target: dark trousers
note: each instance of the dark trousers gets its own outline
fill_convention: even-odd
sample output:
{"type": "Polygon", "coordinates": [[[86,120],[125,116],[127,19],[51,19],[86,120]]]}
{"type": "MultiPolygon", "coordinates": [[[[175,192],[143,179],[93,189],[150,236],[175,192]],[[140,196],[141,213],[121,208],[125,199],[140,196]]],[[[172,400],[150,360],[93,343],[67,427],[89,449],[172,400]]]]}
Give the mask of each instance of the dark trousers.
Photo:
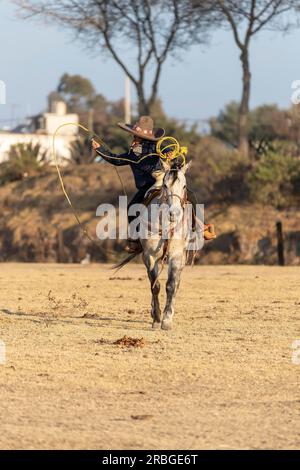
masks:
{"type": "MultiPolygon", "coordinates": [[[[139,188],[138,192],[135,194],[128,204],[127,209],[128,212],[129,210],[129,209],[132,205],[137,204],[141,204],[143,203],[146,192],[153,186],[153,183],[145,185],[141,188],[139,188]]],[[[129,224],[137,217],[135,216],[129,216],[128,214],[128,222],[129,224]]]]}
{"type": "MultiPolygon", "coordinates": [[[[133,197],[128,204],[127,209],[129,212],[129,208],[134,204],[139,204],[143,203],[145,195],[149,189],[154,185],[152,184],[148,184],[139,189],[138,191],[133,197]]],[[[192,204],[194,212],[195,215],[196,213],[196,209],[197,201],[196,197],[194,193],[188,189],[187,190],[187,195],[188,201],[192,204]]],[[[137,217],[135,216],[129,216],[128,214],[128,222],[129,224],[137,217]]],[[[194,217],[193,219],[193,229],[194,227],[194,217]]]]}
{"type": "Polygon", "coordinates": [[[187,197],[188,201],[192,204],[195,215],[196,213],[197,199],[193,191],[192,191],[188,189],[187,190],[187,197]]]}

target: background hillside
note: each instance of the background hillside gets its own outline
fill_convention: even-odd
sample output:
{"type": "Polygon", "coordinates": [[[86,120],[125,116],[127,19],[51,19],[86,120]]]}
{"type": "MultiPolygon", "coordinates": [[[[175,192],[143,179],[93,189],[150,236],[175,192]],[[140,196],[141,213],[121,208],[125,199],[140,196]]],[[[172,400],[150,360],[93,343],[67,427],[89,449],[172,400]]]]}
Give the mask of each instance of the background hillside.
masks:
{"type": "MultiPolygon", "coordinates": [[[[281,109],[272,104],[260,106],[248,112],[248,138],[249,151],[247,155],[240,151],[238,127],[239,105],[234,102],[229,103],[217,116],[211,118],[206,132],[166,115],[161,103],[158,99],[152,107],[151,113],[157,127],[163,127],[168,135],[174,136],[183,145],[188,147],[188,161],[192,159],[192,165],[188,175],[189,185],[197,197],[198,202],[205,205],[205,221],[215,223],[218,236],[216,240],[207,244],[199,256],[198,263],[256,263],[277,264],[276,222],[283,222],[286,264],[300,264],[300,115],[299,106],[295,105],[288,109],[281,109]]],[[[80,262],[89,253],[93,261],[113,261],[124,255],[122,242],[116,240],[108,240],[93,245],[82,233],[62,192],[55,168],[50,164],[49,155],[42,152],[39,145],[21,143],[11,147],[7,160],[0,164],[0,259],[7,261],[54,262],[80,262]]],[[[62,171],[65,184],[75,207],[94,239],[97,224],[96,209],[100,203],[118,204],[118,196],[123,194],[122,185],[113,167],[105,163],[95,163],[96,153],[91,151],[90,138],[81,132],[72,144],[71,155],[62,171]]],[[[91,83],[85,77],[64,75],[57,88],[69,111],[78,114],[80,123],[95,131],[117,154],[127,151],[130,145],[130,136],[115,124],[123,119],[124,102],[111,102],[94,91],[91,83]]],[[[121,167],[120,172],[130,198],[135,190],[131,173],[127,167],[121,167]]]]}
{"type": "MultiPolygon", "coordinates": [[[[48,168],[43,174],[26,178],[20,181],[12,182],[0,187],[0,261],[46,262],[80,262],[89,253],[93,261],[112,261],[124,256],[123,242],[110,240],[94,245],[83,235],[63,194],[54,168],[48,168]]],[[[272,206],[246,202],[229,204],[221,202],[207,205],[205,213],[207,220],[211,220],[215,223],[218,236],[217,240],[206,244],[197,261],[199,263],[219,264],[228,263],[244,263],[277,264],[276,237],[276,220],[282,220],[285,238],[286,263],[291,264],[300,264],[300,211],[294,208],[279,210],[272,206]]],[[[108,165],[96,163],[65,168],[62,172],[66,188],[77,211],[92,237],[96,237],[95,230],[98,220],[95,214],[97,206],[101,203],[106,202],[117,204],[119,194],[122,194],[122,188],[114,170],[108,165]]],[[[128,169],[122,167],[119,172],[126,183],[126,188],[130,196],[134,188],[128,169]]]]}

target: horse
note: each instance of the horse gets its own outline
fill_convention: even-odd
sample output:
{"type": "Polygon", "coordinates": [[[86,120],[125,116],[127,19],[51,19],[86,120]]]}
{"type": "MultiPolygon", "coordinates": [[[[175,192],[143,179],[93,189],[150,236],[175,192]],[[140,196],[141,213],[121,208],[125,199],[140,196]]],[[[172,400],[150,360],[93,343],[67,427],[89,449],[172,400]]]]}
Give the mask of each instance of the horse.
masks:
{"type": "MultiPolygon", "coordinates": [[[[151,308],[152,326],[155,330],[160,327],[164,330],[172,329],[175,306],[175,300],[180,284],[181,274],[186,262],[187,249],[191,239],[189,225],[191,218],[185,216],[192,211],[186,211],[187,206],[191,207],[187,196],[186,173],[189,163],[180,168],[165,167],[165,171],[161,187],[152,197],[150,192],[150,203],[144,203],[144,214],[140,219],[139,237],[140,243],[140,252],[147,271],[151,287],[152,297],[151,308]],[[162,315],[159,301],[160,285],[159,279],[164,263],[168,265],[168,275],[166,285],[166,304],[162,315]],[[153,206],[157,208],[156,214],[160,215],[153,222],[151,218],[153,206]],[[164,207],[164,223],[162,228],[162,207],[164,207]],[[149,220],[151,220],[151,228],[149,231],[149,220]],[[144,226],[144,230],[140,229],[144,226]]],[[[136,255],[131,255],[117,267],[123,266],[136,255]]]]}

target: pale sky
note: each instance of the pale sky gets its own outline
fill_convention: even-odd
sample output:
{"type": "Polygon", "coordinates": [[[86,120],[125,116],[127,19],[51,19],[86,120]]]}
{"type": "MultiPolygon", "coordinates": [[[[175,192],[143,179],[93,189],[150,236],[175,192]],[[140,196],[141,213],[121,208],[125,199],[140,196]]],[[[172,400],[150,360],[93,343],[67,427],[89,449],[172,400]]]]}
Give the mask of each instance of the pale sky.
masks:
{"type": "MultiPolygon", "coordinates": [[[[118,66],[110,59],[99,53],[96,59],[89,56],[77,43],[73,43],[71,37],[67,32],[17,19],[14,14],[15,8],[8,0],[0,0],[0,80],[5,81],[7,89],[7,105],[0,105],[0,127],[11,119],[37,113],[45,109],[47,94],[55,88],[61,75],[66,72],[70,74],[80,74],[90,79],[97,90],[111,100],[116,100],[122,97],[124,92],[124,75],[118,66]]],[[[179,60],[169,59],[163,70],[159,93],[168,114],[181,119],[204,120],[215,115],[230,101],[239,99],[241,91],[241,70],[237,50],[230,31],[217,31],[213,33],[210,46],[194,47],[179,60]]],[[[300,44],[300,29],[284,36],[274,32],[263,32],[253,43],[251,49],[252,84],[251,95],[251,107],[264,103],[276,103],[282,107],[290,107],[291,83],[300,78],[299,48],[300,44]]]]}

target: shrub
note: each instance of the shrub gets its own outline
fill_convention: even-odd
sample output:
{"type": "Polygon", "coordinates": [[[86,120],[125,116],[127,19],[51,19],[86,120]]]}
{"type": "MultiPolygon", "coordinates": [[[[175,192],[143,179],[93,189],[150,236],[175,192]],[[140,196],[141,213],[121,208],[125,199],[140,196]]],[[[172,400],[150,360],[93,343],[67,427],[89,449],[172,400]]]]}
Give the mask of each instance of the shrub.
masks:
{"type": "Polygon", "coordinates": [[[274,205],[279,208],[287,205],[292,202],[293,194],[297,189],[296,183],[300,175],[300,162],[298,159],[288,156],[283,156],[279,154],[272,153],[268,153],[254,166],[248,175],[246,180],[249,187],[250,198],[253,202],[257,202],[274,205]]]}
{"type": "Polygon", "coordinates": [[[96,156],[97,156],[94,150],[92,150],[91,141],[90,137],[79,137],[71,143],[70,148],[70,159],[69,163],[77,165],[94,163],[96,156]]]}
{"type": "Polygon", "coordinates": [[[190,174],[192,188],[197,194],[199,202],[205,203],[236,199],[242,199],[241,190],[242,186],[242,182],[248,163],[238,152],[214,137],[207,136],[199,139],[196,144],[189,147],[189,155],[193,161],[190,174]]]}
{"type": "Polygon", "coordinates": [[[46,152],[42,152],[40,144],[27,143],[19,143],[11,147],[8,156],[8,160],[0,164],[0,184],[2,185],[8,182],[21,180],[27,177],[36,175],[38,173],[42,170],[46,163],[46,152]]]}

